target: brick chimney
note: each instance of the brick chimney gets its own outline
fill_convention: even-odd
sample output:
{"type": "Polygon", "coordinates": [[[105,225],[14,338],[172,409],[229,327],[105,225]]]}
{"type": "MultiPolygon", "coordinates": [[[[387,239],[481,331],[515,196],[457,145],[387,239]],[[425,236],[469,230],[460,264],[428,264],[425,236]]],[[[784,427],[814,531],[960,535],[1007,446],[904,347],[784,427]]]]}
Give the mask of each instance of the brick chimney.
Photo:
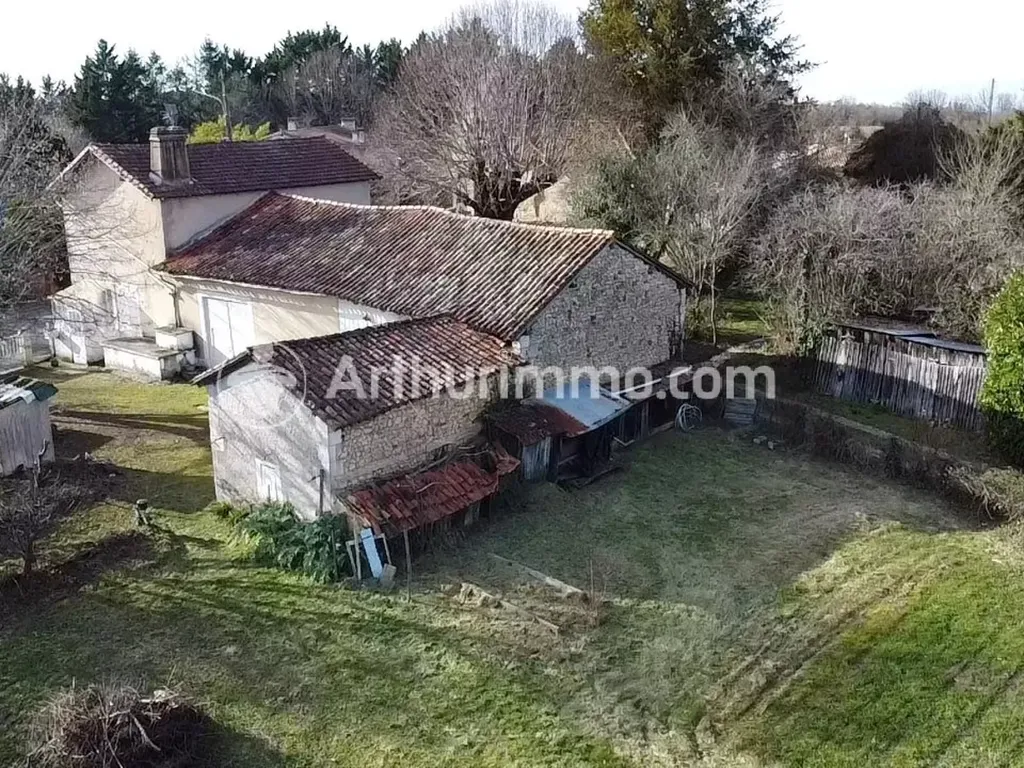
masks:
{"type": "Polygon", "coordinates": [[[188,154],[186,144],[187,132],[184,128],[176,126],[161,126],[150,129],[150,176],[156,184],[179,184],[188,183],[191,179],[188,154]]]}

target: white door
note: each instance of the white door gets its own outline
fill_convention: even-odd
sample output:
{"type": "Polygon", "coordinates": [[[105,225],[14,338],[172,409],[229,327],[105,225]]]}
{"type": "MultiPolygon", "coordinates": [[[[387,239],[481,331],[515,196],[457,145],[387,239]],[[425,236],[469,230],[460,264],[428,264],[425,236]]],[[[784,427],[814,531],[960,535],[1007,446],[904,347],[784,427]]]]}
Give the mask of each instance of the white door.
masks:
{"type": "Polygon", "coordinates": [[[212,367],[238,354],[253,344],[254,334],[252,308],[250,304],[211,298],[204,299],[206,322],[206,364],[212,367]]]}
{"type": "Polygon", "coordinates": [[[279,468],[274,464],[260,460],[257,461],[258,470],[258,475],[257,479],[259,498],[266,501],[281,501],[281,484],[279,468]]]}

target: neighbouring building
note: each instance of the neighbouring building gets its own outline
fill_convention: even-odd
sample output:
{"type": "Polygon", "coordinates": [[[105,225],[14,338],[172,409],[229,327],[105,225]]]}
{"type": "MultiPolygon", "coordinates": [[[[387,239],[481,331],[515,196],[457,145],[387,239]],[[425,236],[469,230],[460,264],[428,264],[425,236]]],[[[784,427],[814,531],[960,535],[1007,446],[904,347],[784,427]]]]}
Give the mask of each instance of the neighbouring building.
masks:
{"type": "Polygon", "coordinates": [[[39,462],[51,462],[55,458],[49,409],[51,398],[57,394],[57,389],[51,384],[15,374],[0,377],[0,476],[7,476],[22,468],[32,468],[39,462]]]}
{"type": "Polygon", "coordinates": [[[340,144],[345,150],[363,161],[367,145],[367,134],[365,129],[358,127],[356,118],[344,118],[336,124],[317,126],[308,125],[302,118],[290,117],[287,122],[286,128],[269,134],[268,139],[272,141],[302,138],[322,137],[340,144]]]}
{"type": "Polygon", "coordinates": [[[90,145],[63,171],[59,180],[67,239],[71,286],[53,295],[57,354],[81,363],[101,361],[106,349],[114,349],[119,362],[135,359],[142,367],[171,368],[189,352],[174,345],[188,344],[176,333],[170,349],[156,344],[156,330],[182,328],[176,284],[154,269],[173,253],[225,220],[246,209],[270,189],[325,199],[365,204],[370,202],[369,182],[378,176],[335,142],[321,137],[301,138],[285,142],[251,142],[187,145],[184,128],[165,127],[152,130],[150,144],[90,145]]]}
{"type": "Polygon", "coordinates": [[[571,212],[572,180],[568,177],[563,177],[553,184],[537,193],[526,200],[517,207],[514,216],[515,221],[526,223],[535,223],[563,225],[569,221],[571,212]]]}

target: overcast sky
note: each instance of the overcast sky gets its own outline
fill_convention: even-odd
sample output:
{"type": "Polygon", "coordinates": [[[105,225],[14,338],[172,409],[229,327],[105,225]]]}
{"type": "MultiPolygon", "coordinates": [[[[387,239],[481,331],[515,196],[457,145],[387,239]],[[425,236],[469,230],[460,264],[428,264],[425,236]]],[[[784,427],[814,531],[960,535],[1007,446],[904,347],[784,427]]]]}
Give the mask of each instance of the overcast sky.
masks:
{"type": "MultiPolygon", "coordinates": [[[[393,37],[409,42],[424,28],[434,28],[465,2],[461,0],[299,0],[295,2],[221,2],[217,0],[34,0],[0,0],[4,6],[0,28],[0,70],[37,81],[45,74],[69,81],[101,37],[123,50],[133,47],[144,54],[156,49],[169,63],[194,52],[205,36],[256,55],[264,53],[287,31],[321,27],[328,20],[357,44],[393,37]]],[[[825,101],[850,96],[862,101],[896,103],[913,90],[939,89],[953,95],[978,93],[995,77],[998,90],[1024,96],[1024,62],[1019,53],[1024,22],[1024,4],[1017,0],[976,0],[966,3],[933,0],[775,0],[787,31],[800,37],[807,57],[821,65],[802,80],[805,94],[825,101]]],[[[576,13],[585,0],[554,0],[565,11],[576,13]]]]}

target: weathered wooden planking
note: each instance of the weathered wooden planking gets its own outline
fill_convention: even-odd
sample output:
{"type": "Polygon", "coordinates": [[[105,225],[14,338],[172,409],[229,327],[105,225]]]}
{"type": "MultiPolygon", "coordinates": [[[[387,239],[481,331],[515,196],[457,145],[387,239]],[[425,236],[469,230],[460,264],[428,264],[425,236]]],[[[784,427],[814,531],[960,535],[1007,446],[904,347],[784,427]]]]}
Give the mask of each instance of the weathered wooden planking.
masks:
{"type": "Polygon", "coordinates": [[[881,405],[902,416],[974,430],[983,429],[984,421],[978,403],[986,369],[984,355],[976,352],[938,347],[879,332],[865,331],[845,331],[838,335],[825,336],[815,352],[816,362],[813,378],[814,390],[840,399],[881,405]]]}

